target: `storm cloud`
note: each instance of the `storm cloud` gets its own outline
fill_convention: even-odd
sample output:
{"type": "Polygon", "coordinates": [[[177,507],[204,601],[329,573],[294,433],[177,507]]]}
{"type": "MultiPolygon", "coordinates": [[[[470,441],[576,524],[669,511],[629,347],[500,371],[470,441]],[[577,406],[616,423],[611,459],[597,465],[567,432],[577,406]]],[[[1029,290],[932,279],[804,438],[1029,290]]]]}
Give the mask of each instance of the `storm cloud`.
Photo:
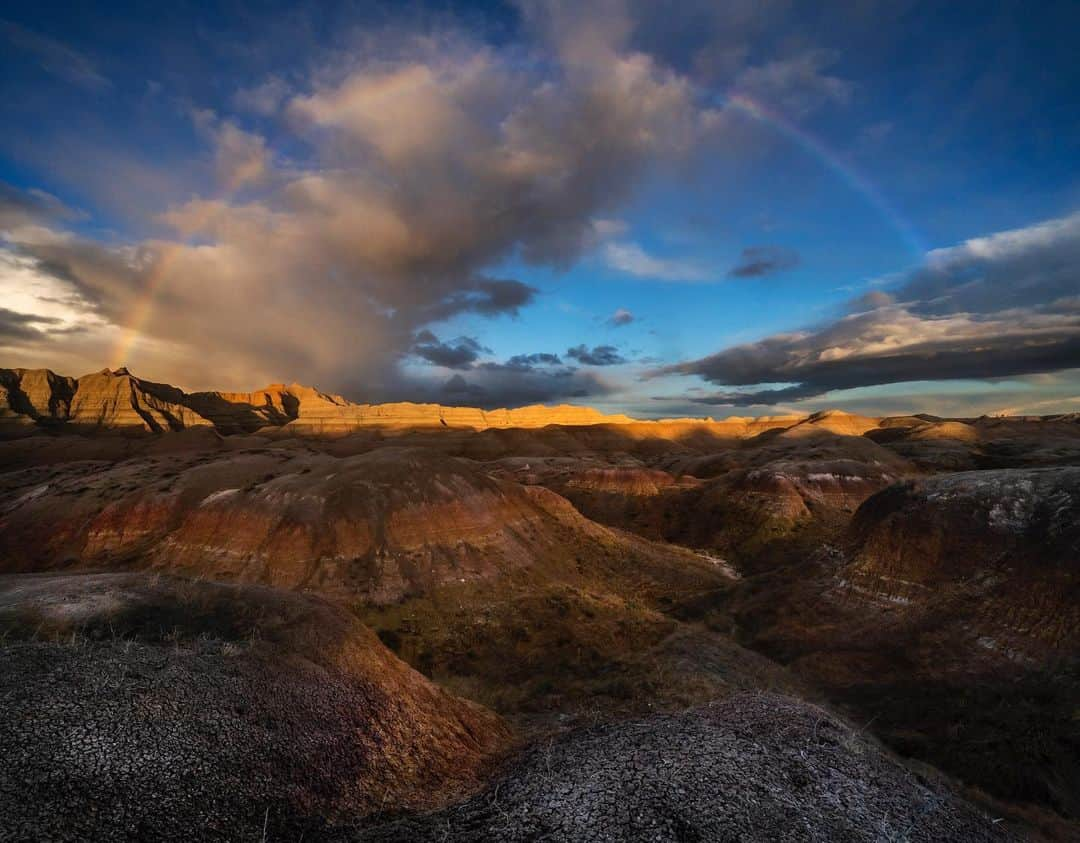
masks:
{"type": "Polygon", "coordinates": [[[469,369],[482,353],[491,353],[491,350],[480,344],[476,339],[469,337],[461,337],[449,342],[442,342],[430,330],[423,330],[417,335],[414,343],[410,350],[411,354],[435,365],[453,369],[469,369]]]}
{"type": "MultiPolygon", "coordinates": [[[[705,135],[708,120],[689,79],[630,46],[628,28],[555,2],[527,4],[525,20],[546,61],[522,61],[529,45],[490,46],[456,31],[389,34],[355,55],[332,59],[309,75],[250,103],[288,135],[274,144],[251,128],[206,110],[194,112],[195,125],[211,148],[220,190],[161,210],[162,235],[128,244],[88,239],[54,226],[49,237],[9,234],[8,247],[71,286],[101,318],[133,338],[128,351],[151,363],[156,376],[190,385],[241,386],[220,381],[224,370],[258,381],[296,372],[329,388],[364,383],[362,398],[376,400],[400,380],[397,368],[419,330],[462,315],[496,318],[515,315],[534,300],[538,291],[517,279],[492,276],[492,268],[511,255],[528,264],[565,268],[593,244],[593,218],[620,209],[653,166],[681,159],[705,135]],[[305,153],[286,160],[274,150],[283,146],[305,153]]],[[[455,358],[430,343],[414,353],[461,366],[471,362],[467,345],[453,346],[455,358]]]]}

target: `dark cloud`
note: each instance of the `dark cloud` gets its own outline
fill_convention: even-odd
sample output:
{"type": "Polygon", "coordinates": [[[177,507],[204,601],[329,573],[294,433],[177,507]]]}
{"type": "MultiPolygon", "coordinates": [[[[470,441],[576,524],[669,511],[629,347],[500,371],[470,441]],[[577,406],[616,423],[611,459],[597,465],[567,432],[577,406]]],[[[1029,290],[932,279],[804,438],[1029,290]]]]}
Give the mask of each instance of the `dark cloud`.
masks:
{"type": "Polygon", "coordinates": [[[709,383],[741,388],[692,398],[696,403],[741,405],[770,404],[799,400],[838,390],[911,381],[996,378],[1054,372],[1080,367],[1080,296],[1076,295],[1080,258],[1080,219],[1079,215],[975,240],[928,254],[926,265],[902,280],[890,294],[873,293],[850,302],[849,314],[814,330],[775,335],[753,343],[731,347],[704,358],[660,369],[656,374],[698,375],[709,383]]]}
{"type": "Polygon", "coordinates": [[[502,364],[484,364],[484,367],[489,369],[500,368],[517,371],[530,371],[540,367],[561,366],[562,362],[561,358],[557,355],[549,353],[531,353],[533,354],[515,355],[502,364]]]}
{"type": "Polygon", "coordinates": [[[568,367],[551,370],[537,369],[520,370],[504,366],[485,366],[473,370],[466,375],[454,375],[440,386],[438,398],[444,403],[466,404],[490,409],[519,406],[525,404],[582,400],[611,393],[612,387],[595,375],[568,367]]]}
{"type": "Polygon", "coordinates": [[[441,342],[430,330],[424,330],[417,334],[409,353],[432,364],[452,369],[468,369],[484,353],[491,353],[490,349],[486,348],[475,339],[470,337],[460,337],[447,343],[441,342]]]}
{"type": "Polygon", "coordinates": [[[924,265],[891,293],[898,302],[909,302],[912,311],[928,316],[964,313],[987,313],[1005,309],[1038,306],[1080,295],[1080,212],[1069,216],[1025,228],[972,239],[958,246],[930,251],[924,265]]]}
{"type": "Polygon", "coordinates": [[[486,316],[517,315],[520,309],[533,301],[538,291],[533,287],[518,281],[509,279],[490,279],[481,277],[461,282],[458,289],[412,315],[412,319],[426,321],[440,321],[465,312],[473,312],[486,316]]]}
{"type": "Polygon", "coordinates": [[[441,388],[443,393],[454,398],[467,397],[471,399],[484,397],[487,394],[483,388],[475,384],[471,384],[460,374],[455,374],[448,379],[441,388]]]}
{"type": "Polygon", "coordinates": [[[630,310],[623,308],[617,308],[614,312],[606,321],[609,326],[616,327],[624,326],[630,324],[635,321],[635,316],[630,310]]]}
{"type": "Polygon", "coordinates": [[[767,245],[747,247],[743,249],[738,262],[729,272],[729,276],[742,278],[761,277],[775,274],[796,267],[799,262],[799,255],[794,251],[784,247],[767,245]]]}
{"type": "Polygon", "coordinates": [[[591,349],[583,344],[569,348],[566,355],[584,365],[595,366],[606,366],[622,364],[627,362],[614,346],[604,345],[596,346],[591,349]]]}
{"type": "Polygon", "coordinates": [[[32,340],[45,338],[47,331],[41,327],[55,326],[61,324],[63,320],[53,317],[17,312],[0,306],[0,340],[32,340]]]}

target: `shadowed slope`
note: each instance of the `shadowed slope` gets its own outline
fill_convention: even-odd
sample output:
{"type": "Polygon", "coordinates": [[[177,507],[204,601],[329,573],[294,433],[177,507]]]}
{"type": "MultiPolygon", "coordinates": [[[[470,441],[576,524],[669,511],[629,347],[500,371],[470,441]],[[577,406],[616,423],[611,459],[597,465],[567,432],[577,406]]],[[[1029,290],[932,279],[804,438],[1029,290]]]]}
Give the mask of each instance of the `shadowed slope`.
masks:
{"type": "Polygon", "coordinates": [[[1080,730],[1074,715],[1080,688],[1080,468],[973,471],[896,484],[867,500],[856,514],[843,551],[821,551],[807,564],[748,581],[735,608],[750,644],[781,661],[874,724],[873,729],[902,752],[922,758],[1000,797],[1048,805],[1068,817],[1080,817],[1080,730]]]}

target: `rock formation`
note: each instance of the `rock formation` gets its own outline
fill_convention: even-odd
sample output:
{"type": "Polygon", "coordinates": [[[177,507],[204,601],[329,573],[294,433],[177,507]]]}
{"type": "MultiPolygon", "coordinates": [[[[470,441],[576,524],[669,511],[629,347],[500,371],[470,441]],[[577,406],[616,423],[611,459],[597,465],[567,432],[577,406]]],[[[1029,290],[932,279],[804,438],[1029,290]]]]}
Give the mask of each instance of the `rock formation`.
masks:
{"type": "Polygon", "coordinates": [[[76,383],[74,379],[60,376],[47,369],[0,369],[0,432],[6,427],[29,426],[35,422],[48,423],[68,418],[76,383]]]}

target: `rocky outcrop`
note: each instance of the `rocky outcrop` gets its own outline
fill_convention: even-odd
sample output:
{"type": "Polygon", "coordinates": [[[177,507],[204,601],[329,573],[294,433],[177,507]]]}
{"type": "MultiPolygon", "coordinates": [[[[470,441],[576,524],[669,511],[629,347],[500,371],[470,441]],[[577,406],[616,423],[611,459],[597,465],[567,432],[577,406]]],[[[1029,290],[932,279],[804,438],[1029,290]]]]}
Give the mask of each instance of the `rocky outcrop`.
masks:
{"type": "Polygon", "coordinates": [[[356,820],[389,805],[428,809],[468,793],[479,784],[491,759],[508,745],[509,731],[492,713],[438,689],[391,654],[372,633],[343,611],[315,598],[255,588],[129,575],[0,578],[0,707],[0,756],[0,839],[74,841],[319,839],[328,826],[356,820]]]}
{"type": "Polygon", "coordinates": [[[297,417],[283,428],[283,433],[310,435],[341,435],[365,427],[410,428],[445,427],[484,430],[491,428],[533,428],[557,425],[623,424],[633,421],[628,416],[606,416],[591,408],[562,405],[551,407],[536,405],[518,408],[487,411],[468,407],[450,407],[433,404],[395,403],[376,405],[348,403],[336,395],[331,401],[320,395],[301,400],[297,417]]]}
{"type": "Polygon", "coordinates": [[[870,430],[876,429],[881,421],[877,418],[872,418],[835,410],[829,410],[812,414],[791,427],[791,433],[798,434],[823,431],[836,434],[852,436],[860,436],[870,430]]]}
{"type": "Polygon", "coordinates": [[[1077,464],[1080,459],[1080,425],[1072,415],[1042,417],[983,417],[976,419],[946,420],[920,416],[883,420],[881,426],[866,433],[868,437],[910,460],[925,470],[935,472],[1077,464]]]}
{"type": "Polygon", "coordinates": [[[678,485],[678,480],[667,472],[643,467],[612,467],[589,469],[574,476],[567,485],[572,488],[596,492],[635,496],[651,496],[678,485]]]}
{"type": "Polygon", "coordinates": [[[653,841],[724,840],[759,841],[834,840],[987,841],[1016,839],[1006,829],[953,793],[942,783],[911,773],[860,734],[825,711],[789,698],[766,694],[740,694],[715,705],[681,714],[603,726],[570,734],[534,748],[515,762],[493,788],[461,805],[427,816],[403,820],[358,834],[362,841],[528,841],[532,840],[653,841]]]}
{"type": "Polygon", "coordinates": [[[212,422],[200,415],[184,403],[186,397],[183,392],[171,386],[144,381],[131,375],[125,368],[112,371],[107,369],[78,378],[66,420],[72,427],[96,430],[108,429],[153,432],[173,431],[202,426],[212,426],[212,422]]]}
{"type": "Polygon", "coordinates": [[[67,419],[76,383],[74,379],[60,376],[48,369],[0,369],[0,429],[7,427],[23,427],[38,423],[46,424],[67,419]]]}

